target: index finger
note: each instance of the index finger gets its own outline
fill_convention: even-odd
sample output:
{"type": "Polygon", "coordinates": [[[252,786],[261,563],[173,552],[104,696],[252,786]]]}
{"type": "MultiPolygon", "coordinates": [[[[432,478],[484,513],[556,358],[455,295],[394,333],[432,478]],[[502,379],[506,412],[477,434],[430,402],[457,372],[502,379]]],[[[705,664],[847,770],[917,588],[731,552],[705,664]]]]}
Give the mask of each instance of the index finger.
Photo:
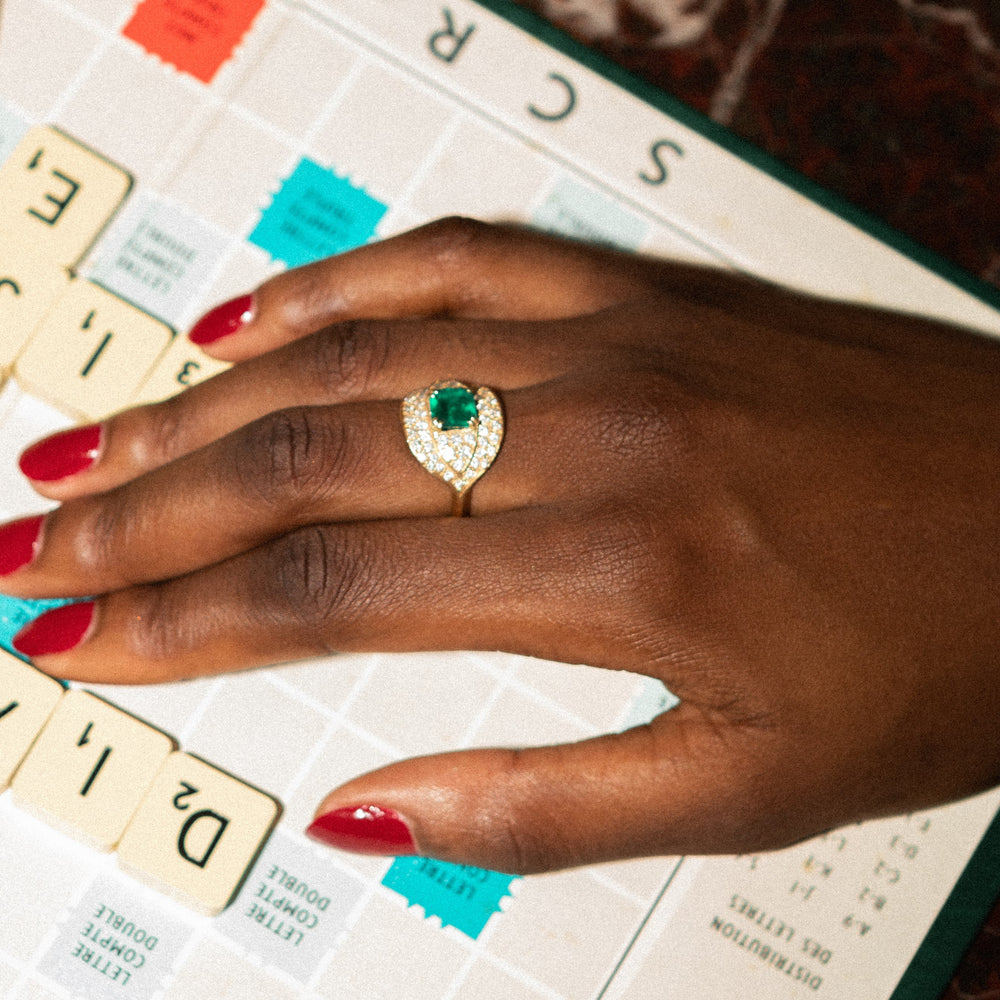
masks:
{"type": "Polygon", "coordinates": [[[356,318],[446,317],[521,320],[553,319],[590,313],[622,301],[640,291],[649,263],[611,249],[590,247],[514,226],[493,226],[467,219],[450,217],[384,240],[279,274],[248,295],[226,302],[206,314],[192,329],[188,337],[213,356],[226,361],[243,361],[332,324],[356,318]]]}

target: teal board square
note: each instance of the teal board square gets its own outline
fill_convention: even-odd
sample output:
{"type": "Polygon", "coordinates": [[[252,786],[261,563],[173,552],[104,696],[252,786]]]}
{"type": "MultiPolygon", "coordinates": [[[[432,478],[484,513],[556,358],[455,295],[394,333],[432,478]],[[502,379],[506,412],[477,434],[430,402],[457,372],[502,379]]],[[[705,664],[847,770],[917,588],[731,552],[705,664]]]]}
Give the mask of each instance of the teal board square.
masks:
{"type": "Polygon", "coordinates": [[[28,600],[0,594],[0,647],[22,659],[27,659],[14,649],[12,641],[18,632],[29,622],[48,610],[70,603],[69,599],[28,600]]]}
{"type": "Polygon", "coordinates": [[[418,905],[423,909],[426,917],[437,916],[444,926],[452,926],[473,939],[477,938],[493,914],[499,912],[501,899],[510,893],[511,884],[518,876],[490,871],[470,866],[456,865],[426,858],[405,857],[395,859],[382,881],[383,885],[404,896],[410,905],[418,905]]]}
{"type": "Polygon", "coordinates": [[[265,250],[272,258],[294,267],[364,244],[372,239],[377,225],[387,210],[386,206],[346,179],[304,157],[283,183],[249,237],[250,242],[265,250]]]}

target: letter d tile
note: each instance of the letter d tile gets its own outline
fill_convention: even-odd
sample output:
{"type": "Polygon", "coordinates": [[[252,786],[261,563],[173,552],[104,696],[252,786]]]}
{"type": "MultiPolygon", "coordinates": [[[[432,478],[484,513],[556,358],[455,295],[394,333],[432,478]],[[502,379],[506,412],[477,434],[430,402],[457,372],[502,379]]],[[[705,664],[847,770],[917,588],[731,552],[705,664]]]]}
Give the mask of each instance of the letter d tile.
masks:
{"type": "Polygon", "coordinates": [[[281,808],[272,797],[191,755],[176,751],[167,759],[118,846],[118,862],[125,871],[200,912],[215,916],[228,905],[272,830],[281,808]]]}

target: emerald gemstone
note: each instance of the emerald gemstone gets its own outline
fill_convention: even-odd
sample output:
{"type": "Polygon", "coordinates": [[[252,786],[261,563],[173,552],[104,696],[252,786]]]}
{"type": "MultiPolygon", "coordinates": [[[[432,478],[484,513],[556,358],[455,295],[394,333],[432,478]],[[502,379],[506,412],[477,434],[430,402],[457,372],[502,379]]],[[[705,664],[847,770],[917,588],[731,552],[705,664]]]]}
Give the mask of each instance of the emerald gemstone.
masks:
{"type": "Polygon", "coordinates": [[[444,387],[433,392],[429,398],[429,408],[431,417],[442,430],[450,430],[469,427],[478,417],[478,409],[475,396],[469,389],[462,387],[444,387]]]}

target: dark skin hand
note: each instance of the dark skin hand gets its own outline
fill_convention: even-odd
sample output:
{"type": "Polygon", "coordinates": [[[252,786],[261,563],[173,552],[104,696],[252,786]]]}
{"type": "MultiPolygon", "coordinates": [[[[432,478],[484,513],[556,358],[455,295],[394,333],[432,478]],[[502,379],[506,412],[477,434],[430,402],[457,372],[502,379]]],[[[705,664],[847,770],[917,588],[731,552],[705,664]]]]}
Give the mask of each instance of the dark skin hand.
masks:
{"type": "Polygon", "coordinates": [[[91,629],[70,651],[37,657],[37,666],[58,676],[91,682],[142,683],[227,671],[339,650],[495,649],[646,674],[661,679],[682,703],[647,726],[570,746],[455,752],[397,763],[336,789],[318,811],[372,803],[403,816],[421,854],[500,870],[528,872],[641,855],[751,851],[779,847],[845,822],[932,806],[1000,783],[1000,639],[1000,351],[993,341],[927,321],[814,300],[749,280],[460,220],[448,220],[272,279],[256,291],[253,319],[208,349],[235,367],[163,404],[127,411],[104,422],[97,461],[77,475],[34,485],[63,504],[46,518],[34,560],[4,579],[3,590],[26,597],[99,594],[91,629]],[[406,449],[399,414],[401,397],[442,377],[491,386],[502,399],[508,429],[499,457],[473,491],[471,518],[449,518],[450,489],[423,471],[406,449]]]}

